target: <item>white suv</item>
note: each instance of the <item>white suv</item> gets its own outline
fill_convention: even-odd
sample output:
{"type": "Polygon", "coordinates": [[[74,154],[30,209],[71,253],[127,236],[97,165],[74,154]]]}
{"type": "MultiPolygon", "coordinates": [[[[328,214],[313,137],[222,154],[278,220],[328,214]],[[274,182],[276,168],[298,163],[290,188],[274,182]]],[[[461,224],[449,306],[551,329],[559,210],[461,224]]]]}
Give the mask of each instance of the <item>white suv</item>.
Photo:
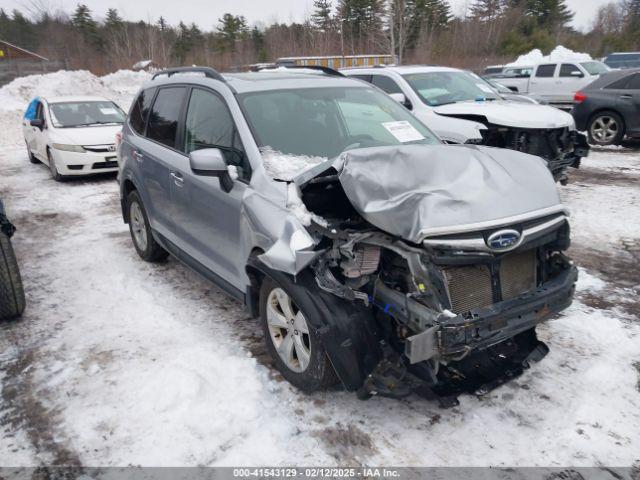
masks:
{"type": "Polygon", "coordinates": [[[566,172],[567,167],[579,167],[580,159],[588,154],[588,147],[585,136],[576,131],[574,121],[570,114],[549,106],[509,102],[503,99],[500,94],[478,76],[468,71],[445,67],[411,66],[360,68],[340,70],[343,74],[369,82],[383,90],[401,103],[447,143],[471,143],[512,149],[536,155],[545,159],[555,179],[564,183],[567,179],[566,172]]]}
{"type": "Polygon", "coordinates": [[[59,182],[66,177],[118,171],[115,141],[116,134],[121,131],[126,114],[113,102],[104,98],[91,96],[79,97],[66,97],[48,98],[37,97],[30,102],[23,119],[23,132],[29,157],[32,163],[42,162],[49,166],[53,178],[59,182]]]}

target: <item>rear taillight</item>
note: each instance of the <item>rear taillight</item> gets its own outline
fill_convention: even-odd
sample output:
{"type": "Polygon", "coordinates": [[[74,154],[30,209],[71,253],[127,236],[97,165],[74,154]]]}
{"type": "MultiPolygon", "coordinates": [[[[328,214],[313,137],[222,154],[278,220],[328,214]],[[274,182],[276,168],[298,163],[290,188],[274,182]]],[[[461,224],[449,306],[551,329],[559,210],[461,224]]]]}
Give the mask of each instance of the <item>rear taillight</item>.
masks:
{"type": "Polygon", "coordinates": [[[120,146],[122,139],[122,132],[120,131],[121,132],[117,132],[115,136],[115,145],[116,149],[120,146]]]}
{"type": "Polygon", "coordinates": [[[580,103],[586,100],[587,98],[585,94],[579,91],[575,93],[573,101],[575,102],[573,103],[580,103]]]}

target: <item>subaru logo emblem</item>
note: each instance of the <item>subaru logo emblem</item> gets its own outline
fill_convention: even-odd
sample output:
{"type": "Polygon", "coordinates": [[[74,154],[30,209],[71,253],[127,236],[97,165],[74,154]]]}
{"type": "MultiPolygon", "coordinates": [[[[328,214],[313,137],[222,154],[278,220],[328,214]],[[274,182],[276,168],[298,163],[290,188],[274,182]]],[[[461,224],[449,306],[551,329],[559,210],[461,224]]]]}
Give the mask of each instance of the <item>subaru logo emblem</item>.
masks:
{"type": "Polygon", "coordinates": [[[488,247],[495,251],[506,251],[515,248],[520,243],[521,235],[518,231],[511,229],[506,230],[501,230],[494,233],[489,236],[486,242],[488,247]]]}

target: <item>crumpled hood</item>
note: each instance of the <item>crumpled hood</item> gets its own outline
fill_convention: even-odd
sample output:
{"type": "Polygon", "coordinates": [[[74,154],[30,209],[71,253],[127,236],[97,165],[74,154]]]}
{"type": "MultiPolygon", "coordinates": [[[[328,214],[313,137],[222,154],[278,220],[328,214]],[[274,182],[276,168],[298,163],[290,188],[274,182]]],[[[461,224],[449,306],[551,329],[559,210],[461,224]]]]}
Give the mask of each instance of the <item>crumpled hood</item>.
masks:
{"type": "Polygon", "coordinates": [[[439,235],[489,228],[564,211],[554,181],[543,160],[531,155],[504,149],[466,145],[407,145],[401,146],[358,149],[343,153],[333,164],[345,193],[357,211],[371,224],[390,234],[418,243],[428,236],[439,235]]]}
{"type": "Polygon", "coordinates": [[[460,102],[434,107],[434,111],[440,115],[453,116],[484,116],[490,124],[526,128],[554,128],[573,127],[574,123],[571,115],[551,106],[501,101],[483,101],[460,102]]]}
{"type": "Polygon", "coordinates": [[[88,146],[93,145],[111,145],[115,143],[115,134],[123,129],[121,125],[103,125],[98,126],[71,128],[57,128],[54,130],[56,139],[60,139],[60,143],[67,142],[71,144],[88,146]]]}

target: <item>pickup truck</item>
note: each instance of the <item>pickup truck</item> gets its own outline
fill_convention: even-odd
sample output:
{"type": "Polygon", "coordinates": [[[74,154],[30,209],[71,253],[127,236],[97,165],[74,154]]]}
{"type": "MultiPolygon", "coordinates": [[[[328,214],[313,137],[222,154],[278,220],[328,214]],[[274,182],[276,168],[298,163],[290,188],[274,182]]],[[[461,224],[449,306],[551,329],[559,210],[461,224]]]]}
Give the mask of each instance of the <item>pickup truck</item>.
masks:
{"type": "Polygon", "coordinates": [[[551,104],[570,107],[575,93],[579,90],[597,79],[600,75],[611,70],[604,63],[592,60],[590,61],[574,61],[548,62],[529,67],[507,67],[502,75],[493,78],[515,92],[523,94],[535,94],[546,100],[551,104]]]}

